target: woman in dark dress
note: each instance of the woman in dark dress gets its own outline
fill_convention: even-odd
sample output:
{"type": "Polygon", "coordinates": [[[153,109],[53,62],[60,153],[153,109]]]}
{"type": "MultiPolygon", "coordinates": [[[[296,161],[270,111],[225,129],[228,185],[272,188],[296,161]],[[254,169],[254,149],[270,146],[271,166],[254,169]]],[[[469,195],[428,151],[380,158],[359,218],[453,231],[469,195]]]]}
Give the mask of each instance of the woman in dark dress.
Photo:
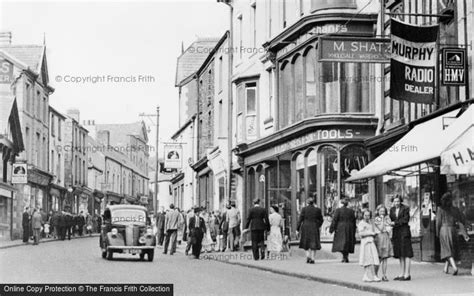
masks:
{"type": "Polygon", "coordinates": [[[410,216],[409,215],[409,208],[402,204],[403,200],[401,196],[397,195],[393,200],[393,206],[390,210],[390,216],[391,224],[393,228],[392,233],[392,240],[394,257],[399,259],[401,271],[399,276],[398,276],[393,280],[407,281],[411,280],[410,270],[411,260],[413,253],[409,223],[410,216]]]}
{"type": "Polygon", "coordinates": [[[307,198],[307,206],[302,209],[297,227],[298,232],[301,232],[299,247],[306,251],[307,263],[314,264],[315,252],[321,249],[320,238],[320,228],[323,222],[323,219],[321,209],[315,206],[312,198],[307,198]]]}
{"type": "Polygon", "coordinates": [[[356,241],[355,237],[356,223],[356,215],[353,210],[348,208],[348,199],[341,200],[342,207],[336,209],[330,228],[329,233],[335,233],[333,243],[332,252],[341,252],[343,256],[342,261],[344,263],[349,263],[348,256],[349,253],[354,253],[354,246],[356,241]]]}
{"type": "Polygon", "coordinates": [[[443,195],[441,199],[440,207],[438,210],[436,218],[436,231],[438,238],[439,236],[441,251],[441,259],[446,260],[444,270],[445,274],[449,272],[449,265],[450,263],[454,270],[453,275],[457,275],[458,271],[455,261],[458,255],[458,235],[455,224],[460,223],[464,225],[464,222],[460,210],[452,205],[452,195],[448,192],[443,195]]]}

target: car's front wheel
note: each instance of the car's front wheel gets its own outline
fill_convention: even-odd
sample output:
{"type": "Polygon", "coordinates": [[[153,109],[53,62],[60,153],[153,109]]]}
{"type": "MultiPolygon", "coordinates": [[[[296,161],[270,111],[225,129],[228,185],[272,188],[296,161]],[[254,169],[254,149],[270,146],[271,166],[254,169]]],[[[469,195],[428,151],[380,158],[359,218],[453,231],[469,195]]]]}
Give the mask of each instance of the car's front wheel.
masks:
{"type": "Polygon", "coordinates": [[[152,262],[154,258],[154,250],[149,250],[147,256],[148,261],[152,262]]]}

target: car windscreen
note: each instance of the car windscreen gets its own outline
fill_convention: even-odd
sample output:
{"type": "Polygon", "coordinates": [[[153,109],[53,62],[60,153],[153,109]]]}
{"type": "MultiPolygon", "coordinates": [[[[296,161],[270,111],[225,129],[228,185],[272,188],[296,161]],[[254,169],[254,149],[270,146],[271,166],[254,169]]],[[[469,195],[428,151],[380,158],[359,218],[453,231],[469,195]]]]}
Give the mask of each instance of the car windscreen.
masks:
{"type": "Polygon", "coordinates": [[[146,214],[144,211],[129,209],[116,209],[112,211],[111,216],[111,223],[114,224],[128,225],[131,224],[145,225],[146,223],[146,214]]]}

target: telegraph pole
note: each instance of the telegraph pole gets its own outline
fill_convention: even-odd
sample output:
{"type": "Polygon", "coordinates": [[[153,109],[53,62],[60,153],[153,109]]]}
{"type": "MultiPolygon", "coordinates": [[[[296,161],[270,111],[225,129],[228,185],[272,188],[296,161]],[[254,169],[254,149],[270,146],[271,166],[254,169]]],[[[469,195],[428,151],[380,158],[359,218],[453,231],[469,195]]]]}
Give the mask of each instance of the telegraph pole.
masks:
{"type": "Polygon", "coordinates": [[[156,218],[157,213],[158,203],[158,188],[159,188],[158,184],[159,176],[158,178],[159,172],[159,124],[160,112],[160,108],[158,105],[156,109],[156,114],[150,114],[140,113],[139,116],[146,117],[150,119],[153,122],[152,118],[156,116],[156,128],[156,140],[155,155],[156,159],[155,164],[155,180],[153,204],[153,212],[156,218]]]}

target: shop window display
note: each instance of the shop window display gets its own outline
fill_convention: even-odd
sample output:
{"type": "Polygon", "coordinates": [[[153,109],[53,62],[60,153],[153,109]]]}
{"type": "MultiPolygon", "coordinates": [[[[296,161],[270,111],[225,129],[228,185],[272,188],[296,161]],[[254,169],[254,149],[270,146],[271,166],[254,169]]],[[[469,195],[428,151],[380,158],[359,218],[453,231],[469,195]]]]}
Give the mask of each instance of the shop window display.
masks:
{"type": "Polygon", "coordinates": [[[345,148],[341,152],[341,163],[340,167],[342,183],[341,184],[341,197],[349,199],[349,207],[355,210],[360,210],[364,207],[368,207],[369,200],[368,189],[368,183],[366,180],[355,183],[350,183],[343,181],[348,178],[353,174],[365,167],[368,162],[368,158],[364,149],[358,146],[350,146],[345,148]]]}
{"type": "Polygon", "coordinates": [[[453,198],[453,202],[454,206],[458,207],[464,217],[466,221],[466,227],[468,232],[474,232],[474,176],[460,175],[446,175],[447,180],[448,190],[452,192],[453,198]]]}
{"type": "Polygon", "coordinates": [[[323,147],[320,151],[321,163],[322,201],[324,204],[324,215],[332,215],[334,211],[339,205],[339,199],[337,187],[338,181],[338,172],[339,168],[338,163],[338,157],[337,152],[334,148],[330,147],[323,147]]]}

